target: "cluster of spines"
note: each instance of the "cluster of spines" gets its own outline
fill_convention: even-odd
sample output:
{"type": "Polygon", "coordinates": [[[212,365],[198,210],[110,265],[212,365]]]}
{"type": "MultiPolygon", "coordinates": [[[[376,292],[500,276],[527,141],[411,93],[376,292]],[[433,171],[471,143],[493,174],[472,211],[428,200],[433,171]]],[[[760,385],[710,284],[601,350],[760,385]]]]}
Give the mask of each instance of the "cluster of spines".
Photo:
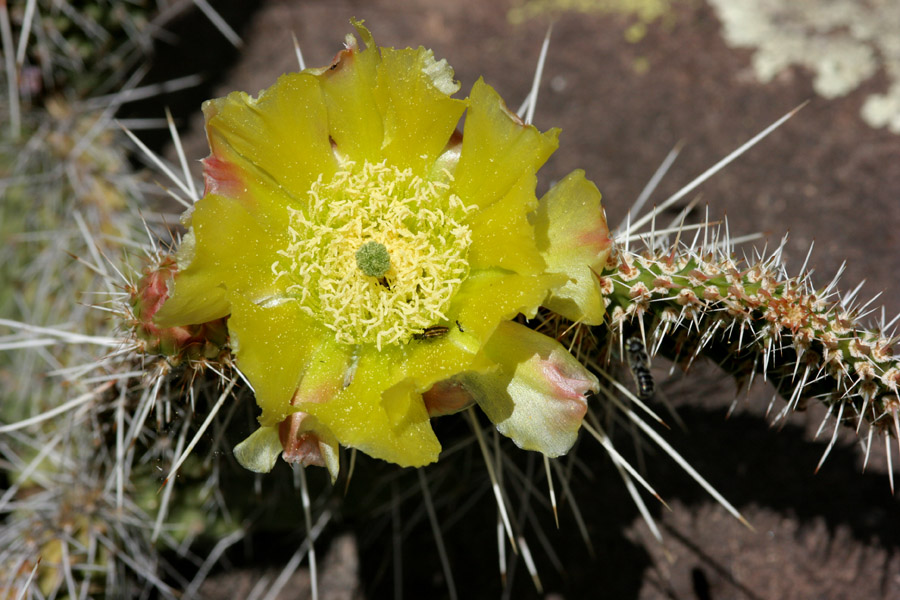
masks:
{"type": "MultiPolygon", "coordinates": [[[[0,175],[6,181],[0,215],[0,279],[11,284],[0,287],[0,377],[4,381],[0,417],[0,597],[140,597],[154,587],[160,597],[174,597],[164,552],[187,556],[197,525],[186,522],[183,507],[198,508],[196,489],[213,498],[215,488],[208,463],[200,476],[183,467],[177,494],[162,489],[156,465],[174,464],[178,446],[194,428],[193,409],[208,412],[219,393],[219,381],[235,377],[218,358],[224,342],[224,322],[195,331],[155,331],[146,294],[160,288],[132,274],[130,254],[147,251],[158,283],[169,265],[139,231],[151,229],[133,207],[141,206],[149,222],[177,220],[146,211],[145,177],[129,165],[124,137],[112,120],[118,107],[129,100],[138,77],[125,81],[148,57],[159,24],[173,13],[144,0],[127,3],[32,0],[0,5],[2,46],[20,51],[6,54],[0,77],[10,84],[0,99],[0,175]],[[169,376],[178,365],[192,367],[181,380],[169,376]],[[102,96],[124,85],[126,91],[102,96]]],[[[205,525],[231,524],[212,508],[204,513],[205,525]]],[[[226,450],[217,430],[213,453],[226,450]]],[[[154,92],[151,86],[142,89],[140,96],[154,92]]]]}
{"type": "Polygon", "coordinates": [[[73,2],[69,0],[32,0],[28,2],[11,3],[10,18],[12,28],[22,37],[27,30],[31,42],[17,58],[21,61],[20,92],[25,99],[44,96],[62,89],[82,95],[108,92],[121,82],[123,74],[131,71],[147,58],[152,46],[151,32],[157,29],[150,24],[159,8],[154,3],[147,0],[132,0],[128,2],[73,2]]]}
{"type": "Polygon", "coordinates": [[[120,313],[133,341],[137,355],[166,357],[172,366],[192,364],[201,369],[209,361],[215,364],[225,365],[229,359],[226,319],[222,318],[203,324],[161,328],[154,323],[153,317],[168,297],[170,288],[178,268],[173,255],[163,254],[154,259],[152,264],[145,269],[143,275],[136,284],[126,284],[128,299],[127,305],[123,306],[120,313]]]}
{"type": "Polygon", "coordinates": [[[900,379],[900,362],[892,353],[896,338],[883,332],[892,325],[883,323],[875,330],[860,325],[868,305],[854,306],[853,295],[842,298],[834,291],[836,280],[822,290],[813,289],[808,273],[793,277],[787,276],[780,250],[749,263],[718,247],[698,252],[685,245],[661,248],[652,245],[641,254],[616,248],[598,279],[607,305],[610,331],[617,332],[639,328],[654,353],[661,352],[687,368],[700,356],[706,356],[730,369],[740,382],[750,384],[757,372],[772,380],[787,402],[781,417],[813,398],[828,406],[842,424],[858,427],[865,420],[877,431],[889,433],[896,428],[900,379]]]}

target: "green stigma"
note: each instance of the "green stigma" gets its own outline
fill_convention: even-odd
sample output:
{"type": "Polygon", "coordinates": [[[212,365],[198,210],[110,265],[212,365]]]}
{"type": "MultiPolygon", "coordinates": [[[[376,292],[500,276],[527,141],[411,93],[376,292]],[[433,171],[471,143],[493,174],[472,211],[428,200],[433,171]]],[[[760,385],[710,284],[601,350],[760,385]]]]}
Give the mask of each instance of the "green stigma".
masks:
{"type": "Polygon", "coordinates": [[[362,272],[368,276],[380,278],[384,276],[390,268],[391,264],[389,254],[386,247],[381,243],[374,241],[369,241],[362,245],[355,254],[357,265],[362,272]]]}

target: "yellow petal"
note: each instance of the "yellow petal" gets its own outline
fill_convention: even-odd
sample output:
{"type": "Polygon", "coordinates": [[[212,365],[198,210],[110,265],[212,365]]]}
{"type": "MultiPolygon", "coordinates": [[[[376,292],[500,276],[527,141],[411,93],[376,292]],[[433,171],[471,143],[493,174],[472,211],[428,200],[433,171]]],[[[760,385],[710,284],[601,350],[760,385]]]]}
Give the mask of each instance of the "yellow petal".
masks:
{"type": "Polygon", "coordinates": [[[605,311],[603,300],[595,273],[602,272],[611,248],[611,243],[600,194],[595,185],[584,177],[584,171],[577,170],[565,177],[542,198],[535,219],[535,229],[537,233],[539,247],[547,263],[547,272],[566,274],[570,280],[555,291],[545,306],[571,320],[590,325],[601,325],[605,311]]]}
{"type": "Polygon", "coordinates": [[[354,364],[356,360],[352,347],[336,343],[332,334],[323,332],[318,344],[310,358],[308,368],[304,373],[301,383],[297,390],[293,399],[294,404],[305,402],[323,403],[328,401],[351,383],[354,375],[354,364]]]}
{"type": "Polygon", "coordinates": [[[318,445],[318,450],[325,467],[328,471],[333,485],[336,480],[340,470],[340,447],[337,438],[327,428],[322,425],[318,424],[318,420],[311,416],[303,422],[304,427],[315,435],[318,445]]]}
{"type": "Polygon", "coordinates": [[[528,173],[517,182],[502,199],[483,210],[477,212],[469,223],[472,230],[472,243],[469,248],[468,258],[471,269],[484,269],[492,267],[498,267],[526,275],[535,275],[544,271],[545,263],[536,246],[534,228],[525,216],[537,207],[535,192],[536,178],[534,174],[528,173]]]}
{"type": "Polygon", "coordinates": [[[232,337],[232,345],[237,357],[237,365],[253,385],[257,403],[263,411],[259,419],[261,425],[270,426],[283,421],[288,414],[297,411],[291,405],[291,400],[310,364],[311,359],[322,346],[329,333],[303,312],[297,303],[290,301],[264,307],[258,306],[240,295],[235,294],[231,296],[232,312],[228,324],[232,337]]]}
{"type": "Polygon", "coordinates": [[[367,48],[361,51],[354,36],[348,35],[345,49],[340,52],[335,63],[330,68],[319,71],[318,76],[327,108],[329,130],[338,152],[354,161],[380,162],[382,145],[384,140],[384,125],[375,100],[376,73],[380,58],[378,50],[371,42],[371,35],[358,23],[357,30],[367,43],[367,48]]]}
{"type": "Polygon", "coordinates": [[[431,428],[425,406],[414,382],[409,379],[392,383],[392,372],[403,357],[402,349],[394,347],[379,351],[368,345],[361,355],[352,383],[331,400],[323,404],[304,403],[297,407],[313,415],[330,430],[343,445],[357,448],[369,455],[404,466],[418,467],[436,461],[440,451],[440,445],[431,428]]]}
{"type": "Polygon", "coordinates": [[[310,355],[299,386],[290,401],[291,409],[298,411],[289,415],[278,427],[286,461],[290,463],[300,463],[304,466],[322,466],[327,468],[334,483],[339,471],[339,447],[338,440],[328,427],[313,416],[296,408],[305,403],[327,403],[352,382],[355,366],[351,348],[337,344],[331,335],[323,335],[319,344],[310,355]]]}
{"type": "Polygon", "coordinates": [[[286,230],[267,230],[259,224],[240,200],[210,194],[196,203],[192,218],[192,230],[179,251],[179,271],[176,275],[173,293],[156,315],[155,322],[163,327],[202,323],[225,316],[231,311],[225,291],[244,293],[253,301],[280,295],[285,284],[276,280],[272,273],[272,264],[280,258],[275,252],[287,246],[286,230]]]}
{"type": "Polygon", "coordinates": [[[246,469],[258,473],[268,473],[273,469],[278,457],[282,452],[282,446],[277,427],[263,427],[259,428],[234,448],[233,453],[239,464],[246,469]]]}
{"type": "MultiPolygon", "coordinates": [[[[275,85],[261,92],[256,100],[244,92],[234,92],[223,98],[207,101],[202,108],[206,117],[207,136],[213,156],[223,164],[213,166],[231,175],[221,177],[228,185],[223,184],[220,193],[237,194],[248,185],[268,186],[301,206],[305,205],[305,192],[322,173],[327,178],[335,169],[336,161],[331,147],[325,104],[317,78],[309,73],[291,73],[281,76],[275,85]]],[[[266,199],[253,197],[254,201],[261,202],[266,199]]]]}
{"type": "Polygon", "coordinates": [[[462,284],[451,302],[448,312],[451,321],[458,321],[465,332],[472,334],[482,341],[486,341],[500,322],[514,317],[520,313],[531,319],[550,290],[566,281],[565,276],[556,274],[522,275],[496,270],[475,271],[462,284]]]}
{"type": "Polygon", "coordinates": [[[535,173],[544,163],[558,146],[558,128],[542,134],[535,127],[523,124],[519,118],[509,111],[496,91],[479,79],[472,88],[470,95],[470,106],[466,114],[461,152],[455,178],[454,190],[467,203],[485,207],[502,198],[524,174],[535,173]]]}
{"type": "MultiPolygon", "coordinates": [[[[165,328],[204,323],[227,316],[231,310],[225,288],[218,282],[216,277],[206,278],[200,273],[193,273],[185,277],[180,273],[176,273],[168,297],[152,319],[158,327],[165,328]]],[[[193,260],[195,241],[192,231],[189,231],[182,240],[178,253],[179,263],[183,263],[185,267],[193,260]]]]}
{"type": "Polygon", "coordinates": [[[596,377],[588,371],[558,342],[517,323],[504,322],[497,329],[485,348],[486,355],[500,366],[498,370],[461,376],[458,382],[469,391],[501,433],[510,438],[521,448],[541,452],[550,457],[565,455],[574,443],[587,408],[586,393],[599,391],[599,383],[596,377]]]}
{"type": "Polygon", "coordinates": [[[414,50],[410,49],[396,50],[388,48],[382,49],[381,62],[378,67],[376,96],[384,125],[384,145],[382,149],[383,156],[390,163],[402,167],[412,167],[416,173],[424,173],[425,166],[430,165],[446,146],[466,106],[466,102],[448,97],[459,87],[451,85],[453,73],[445,61],[435,62],[432,51],[421,48],[414,50]]]}
{"type": "Polygon", "coordinates": [[[404,350],[404,358],[396,367],[394,381],[409,378],[414,382],[418,391],[427,390],[434,383],[470,367],[480,345],[478,341],[472,334],[462,331],[454,324],[447,327],[447,332],[438,338],[427,338],[411,340],[404,350]]]}

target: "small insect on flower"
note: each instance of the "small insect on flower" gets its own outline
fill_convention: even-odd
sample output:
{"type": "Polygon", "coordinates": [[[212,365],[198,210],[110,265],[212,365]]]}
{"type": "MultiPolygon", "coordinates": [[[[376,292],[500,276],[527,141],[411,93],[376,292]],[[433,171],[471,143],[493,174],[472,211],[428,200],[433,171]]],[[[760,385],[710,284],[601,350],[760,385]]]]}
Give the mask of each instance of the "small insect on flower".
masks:
{"type": "Polygon", "coordinates": [[[650,369],[650,360],[643,342],[639,337],[630,337],[626,342],[625,349],[630,370],[635,381],[638,398],[645,401],[651,399],[654,394],[654,381],[650,369]]]}
{"type": "Polygon", "coordinates": [[[414,334],[412,337],[417,340],[424,340],[442,337],[449,332],[449,328],[445,326],[433,326],[425,329],[420,333],[414,334]]]}

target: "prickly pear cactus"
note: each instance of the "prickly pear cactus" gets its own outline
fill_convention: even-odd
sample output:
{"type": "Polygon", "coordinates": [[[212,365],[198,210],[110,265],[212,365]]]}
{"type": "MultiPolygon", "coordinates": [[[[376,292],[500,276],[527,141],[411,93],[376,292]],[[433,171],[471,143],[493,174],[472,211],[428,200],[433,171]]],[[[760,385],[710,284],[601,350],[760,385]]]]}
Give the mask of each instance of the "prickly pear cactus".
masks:
{"type": "Polygon", "coordinates": [[[639,328],[650,345],[686,367],[702,356],[716,360],[742,383],[749,384],[757,373],[772,380],[786,401],[783,415],[813,400],[824,403],[839,422],[859,430],[864,421],[870,433],[890,434],[897,420],[900,361],[893,356],[893,341],[886,332],[887,323],[870,330],[859,322],[870,305],[855,300],[854,295],[842,295],[837,288],[837,280],[817,290],[805,273],[789,277],[780,261],[780,249],[749,264],[735,259],[728,243],[723,246],[716,239],[707,245],[654,248],[642,253],[615,251],[598,279],[609,309],[609,328],[614,334],[613,345],[622,339],[622,330],[639,328]]]}
{"type": "MultiPolygon", "coordinates": [[[[178,217],[142,212],[146,176],[134,172],[123,154],[124,140],[104,113],[83,113],[67,101],[46,95],[9,133],[21,151],[4,155],[3,176],[10,178],[0,231],[13,242],[0,249],[4,397],[0,410],[6,491],[0,495],[0,578],[9,597],[191,597],[200,595],[207,575],[241,554],[224,557],[231,546],[304,533],[269,591],[272,598],[306,558],[316,597],[316,537],[336,517],[365,520],[399,508],[399,496],[422,493],[418,518],[430,524],[450,594],[456,595],[425,464],[452,481],[473,458],[480,459],[498,515],[499,552],[520,552],[539,592],[541,585],[526,533],[537,459],[543,463],[550,507],[558,522],[557,485],[590,547],[590,538],[569,486],[578,440],[593,437],[607,453],[642,514],[649,515],[637,487],[660,496],[616,448],[607,424],[620,418],[670,456],[739,520],[742,516],[654,430],[647,357],[663,354],[686,368],[699,358],[714,359],[743,386],[758,375],[771,380],[784,398],[783,415],[820,401],[836,421],[868,436],[899,437],[900,375],[887,322],[870,329],[860,324],[870,306],[838,292],[837,283],[815,289],[807,273],[788,276],[779,250],[746,263],[714,225],[705,224],[691,245],[650,232],[641,251],[630,248],[631,231],[609,232],[598,188],[577,170],[537,197],[538,170],[558,146],[558,130],[541,131],[507,108],[499,93],[480,79],[462,99],[450,65],[426,50],[379,47],[368,29],[356,21],[332,64],[288,74],[256,97],[238,91],[204,105],[211,156],[204,161],[206,190],[197,195],[183,155],[181,176],[162,164],[186,210],[175,236],[164,226],[178,217]],[[612,361],[630,362],[637,385],[619,382],[612,361]],[[412,480],[393,466],[417,467],[412,480]]],[[[37,3],[12,10],[14,24],[34,23],[43,41],[29,49],[33,66],[53,71],[48,81],[77,95],[102,89],[107,74],[126,69],[139,35],[114,51],[103,43],[146,23],[153,5],[37,3]]]]}

